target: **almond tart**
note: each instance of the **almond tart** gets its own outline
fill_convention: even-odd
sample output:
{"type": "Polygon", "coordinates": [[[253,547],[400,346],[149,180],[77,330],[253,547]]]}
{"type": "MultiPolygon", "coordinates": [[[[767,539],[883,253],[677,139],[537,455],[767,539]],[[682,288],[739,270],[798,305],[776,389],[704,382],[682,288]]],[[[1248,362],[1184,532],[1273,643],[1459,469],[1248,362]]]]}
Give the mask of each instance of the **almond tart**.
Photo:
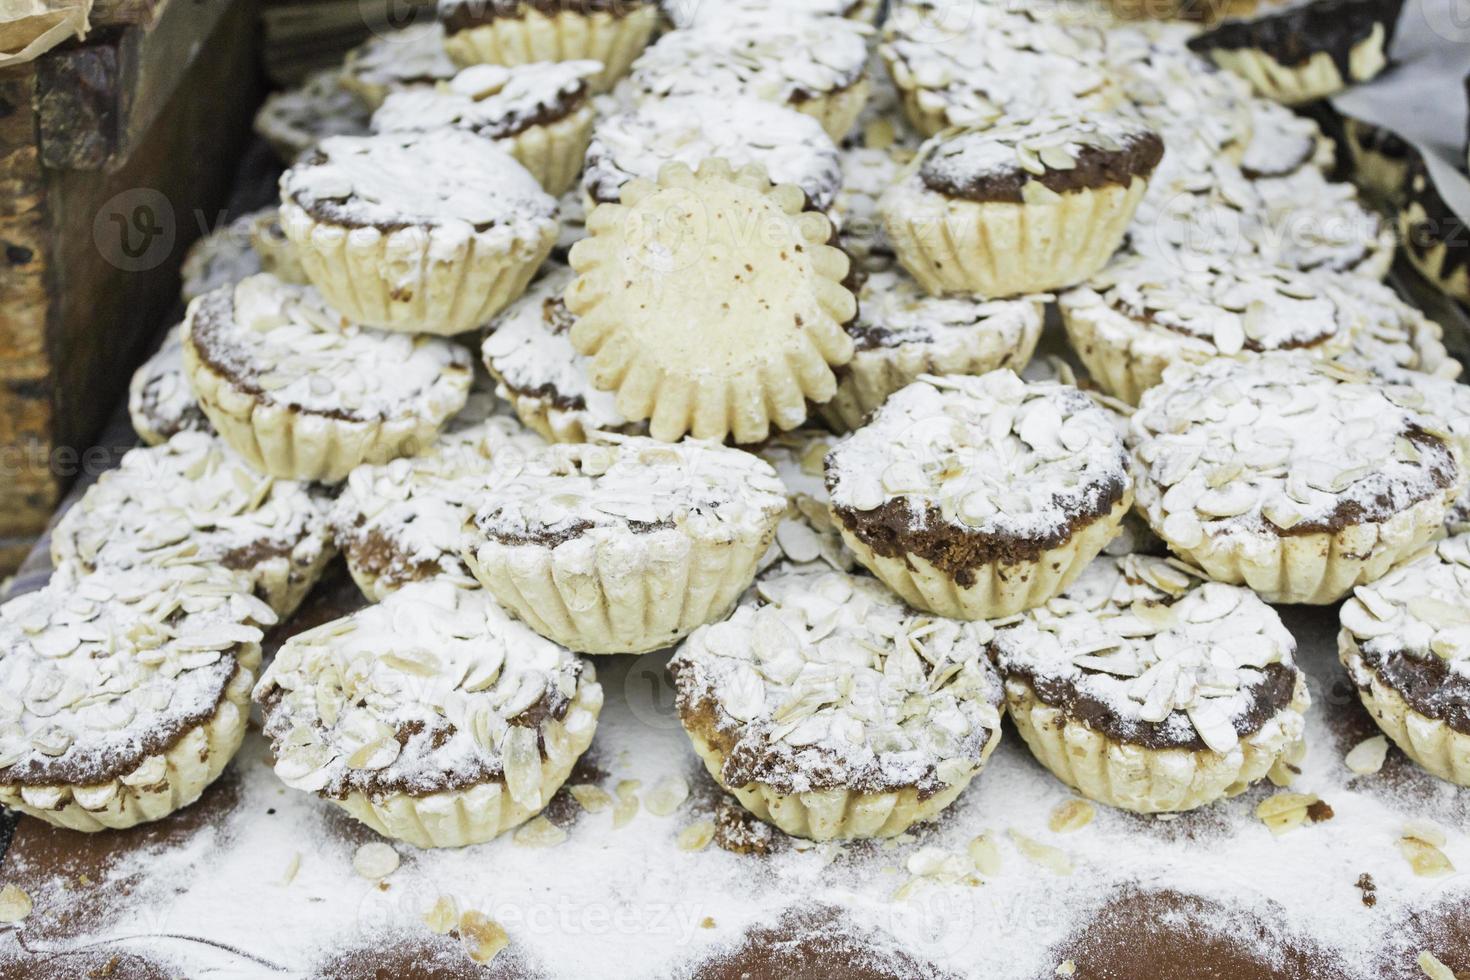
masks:
{"type": "Polygon", "coordinates": [[[724,160],[710,159],[695,172],[677,161],[664,165],[656,183],[638,178],[622,186],[619,203],[598,205],[587,217],[588,236],[573,246],[569,261],[579,275],[566,294],[566,308],[578,318],[570,333],[573,347],[592,358],[591,379],[595,387],[616,392],[618,413],[632,421],[648,420],[653,437],[672,442],[684,435],[749,443],[763,440],[773,427],[790,430],[807,420],[807,403],[830,401],[837,388],[833,369],[852,359],[853,343],[841,327],[855,315],[855,298],[842,283],[850,268],[845,254],[830,245],[831,223],[824,214],[806,209],[806,194],[794,185],[771,185],[764,171],[754,165],[735,171],[724,160]]]}
{"type": "Polygon", "coordinates": [[[494,415],[480,422],[448,429],[422,454],[381,464],[363,464],[352,471],[332,505],[328,521],[352,577],[368,601],[381,601],[400,588],[417,581],[445,577],[464,585],[474,582],[461,557],[466,523],[492,462],[525,457],[541,450],[546,443],[506,415],[494,415]]]}
{"type": "Polygon", "coordinates": [[[938,619],[905,606],[876,580],[825,568],[803,570],[780,566],[760,579],[729,620],[696,630],[670,661],[680,719],[711,776],[754,815],[795,836],[823,840],[896,836],[947,808],[981,770],[1000,739],[1001,684],[983,649],[992,632],[986,624],[938,619]]]}
{"type": "Polygon", "coordinates": [[[1047,296],[1036,295],[1007,300],[985,300],[960,294],[937,296],[927,294],[911,278],[897,270],[870,274],[859,291],[858,318],[847,328],[854,341],[854,358],[840,370],[836,396],[816,409],[823,421],[840,433],[855,429],[893,393],[924,375],[978,375],[1002,368],[1020,372],[1029,361],[1040,338],[1047,296]]]}
{"type": "Polygon", "coordinates": [[[0,605],[0,803],[60,827],[83,831],[125,828],[164,817],[195,801],[223,770],[240,746],[249,717],[249,692],[260,663],[262,630],[277,620],[267,605],[250,595],[250,581],[224,568],[193,565],[104,570],[82,577],[63,570],[44,588],[0,605]]]}
{"type": "Polygon", "coordinates": [[[1295,0],[1249,17],[1227,20],[1189,39],[1189,48],[1247,79],[1259,96],[1291,106],[1329,97],[1352,85],[1370,81],[1389,65],[1388,51],[1394,35],[1404,0],[1295,0]]]}
{"type": "Polygon", "coordinates": [[[620,188],[635,177],[656,180],[663,165],[673,160],[695,169],[706,158],[719,157],[738,168],[751,164],[762,166],[773,183],[798,185],[806,194],[809,207],[827,211],[843,179],[836,146],[813,117],[763,99],[741,95],[690,95],[649,100],[598,121],[587,151],[582,183],[588,206],[619,201],[620,188]]]}
{"type": "Polygon", "coordinates": [[[334,67],[309,74],[296,88],[274,93],[267,97],[254,117],[253,130],[269,144],[280,160],[288,166],[322,140],[334,136],[359,136],[368,132],[370,109],[357,94],[344,86],[340,69],[334,67]]]}
{"type": "Polygon", "coordinates": [[[1074,117],[1048,116],[1022,124],[943,133],[927,142],[896,184],[886,192],[878,205],[887,235],[900,262],[930,293],[959,292],[997,298],[1070,286],[1098,272],[1117,249],[1163,153],[1163,144],[1156,132],[1116,116],[1074,117]]]}
{"type": "Polygon", "coordinates": [[[693,27],[664,34],[637,59],[625,85],[635,101],[692,95],[720,97],[753,96],[815,117],[832,140],[841,140],[852,127],[867,100],[868,25],[847,18],[814,16],[782,8],[759,10],[722,9],[699,19],[693,27]]]}
{"type": "Polygon", "coordinates": [[[318,488],[265,475],[252,468],[214,435],[183,431],[161,446],[128,450],[117,468],[104,472],[75,505],[68,509],[51,534],[51,554],[54,567],[72,566],[87,574],[100,568],[116,569],[191,564],[217,564],[244,574],[256,594],[283,620],[295,611],[336,553],[326,520],[329,497],[318,488]]]}
{"type": "Polygon", "coordinates": [[[340,482],[356,465],[414,454],[431,443],[442,425],[465,404],[473,375],[468,351],[445,339],[379,331],[357,326],[327,306],[312,287],[291,285],[264,274],[205,295],[190,306],[185,325],[184,370],[206,415],[222,438],[254,468],[283,479],[340,482]]]}
{"type": "Polygon", "coordinates": [[[1199,366],[1181,365],[1166,370],[1163,383],[1146,393],[1132,421],[1139,510],[1171,550],[1218,581],[1249,586],[1271,603],[1335,603],[1358,585],[1377,579],[1439,535],[1449,509],[1467,484],[1459,449],[1439,418],[1400,406],[1369,375],[1298,352],[1273,352],[1237,360],[1218,359],[1199,366]]]}
{"type": "Polygon", "coordinates": [[[1133,500],[1128,455],[1112,419],[1084,393],[1066,385],[1022,382],[1012,371],[1000,370],[978,377],[926,377],[895,393],[864,425],[829,452],[825,465],[833,515],[856,558],[913,606],[946,616],[974,620],[1007,616],[1042,603],[1066,587],[1115,535],[1133,500]]]}
{"type": "Polygon", "coordinates": [[[340,85],[354,93],[370,109],[377,110],[391,93],[411,89],[432,87],[453,77],[459,69],[445,50],[444,26],[436,22],[416,23],[403,29],[377,33],[370,39],[347,53],[342,67],[340,85]]]}
{"type": "MultiPolygon", "coordinates": [[[[664,0],[661,5],[664,18],[671,27],[685,31],[701,22],[727,15],[733,11],[763,14],[771,12],[772,6],[765,0],[727,0],[723,3],[713,5],[686,2],[682,0],[664,0]]],[[[882,5],[879,0],[789,0],[779,6],[782,10],[815,17],[847,17],[866,24],[872,24],[876,19],[882,5]]]]}
{"type": "Polygon", "coordinates": [[[383,836],[425,847],[458,847],[487,841],[529,819],[548,803],[592,741],[604,696],[590,665],[511,618],[486,592],[439,580],[409,584],[376,605],[290,638],[283,646],[253,692],[264,713],[263,733],[271,741],[276,775],[289,787],[321,796],[383,836]]]}
{"type": "Polygon", "coordinates": [[[560,196],[573,187],[582,168],[592,130],[594,116],[588,79],[602,69],[600,61],[533,62],[511,68],[499,65],[471,65],[438,86],[390,94],[371,120],[376,132],[426,132],[445,127],[458,128],[492,141],[524,166],[549,194],[560,196]]]}
{"type": "Polygon", "coordinates": [[[1338,639],[1339,655],[1364,705],[1383,732],[1415,762],[1438,777],[1463,786],[1470,786],[1470,536],[1461,534],[1443,540],[1416,560],[1403,564],[1375,582],[1359,586],[1339,610],[1341,628],[1338,639]]]}
{"type": "Polygon", "coordinates": [[[1034,756],[1058,778],[1088,798],[1142,814],[1190,810],[1245,791],[1285,755],[1297,759],[1310,700],[1305,676],[1294,664],[1295,641],[1274,610],[1248,589],[1205,580],[1202,573],[1172,559],[1131,556],[1097,559],[1066,591],[1011,623],[997,624],[990,650],[1004,678],[1008,712],[1034,756]]]}
{"type": "Polygon", "coordinates": [[[1059,114],[1073,116],[1111,107],[1119,102],[1116,77],[1103,61],[1107,34],[1097,28],[1051,16],[1047,9],[997,3],[966,4],[960,7],[927,0],[897,4],[883,26],[883,41],[878,49],[902,98],[904,111],[914,128],[927,138],[951,127],[977,128],[1059,114]]]}
{"type": "Polygon", "coordinates": [[[445,30],[445,50],[461,67],[484,63],[514,66],[540,61],[595,60],[603,65],[594,80],[595,91],[606,91],[625,74],[648,42],[658,20],[657,0],[438,0],[438,18],[445,30]]]}
{"type": "Polygon", "coordinates": [[[1328,289],[1321,278],[1253,260],[1218,257],[1186,269],[1162,259],[1125,254],[1083,286],[1063,293],[1057,301],[1070,344],[1094,381],[1106,394],[1135,405],[1144,392],[1158,384],[1171,363],[1205,361],[1216,357],[1290,349],[1329,359],[1348,350],[1356,320],[1355,304],[1328,289]]]}
{"type": "Polygon", "coordinates": [[[190,385],[184,371],[183,348],[183,323],[169,330],[158,350],[135,370],[130,382],[128,404],[130,421],[140,440],[147,445],[157,445],[167,441],[181,431],[212,433],[213,429],[190,385]]]}
{"type": "Polygon", "coordinates": [[[556,203],[521,164],[487,140],[455,128],[326,139],[280,177],[282,228],[298,251],[307,276],[331,305],[353,322],[399,331],[452,335],[475,329],[519,295],[557,240],[556,203]]]}
{"type": "Polygon", "coordinates": [[[508,402],[522,422],[548,441],[578,443],[589,441],[598,431],[625,432],[638,428],[619,413],[614,394],[594,388],[591,382],[592,361],[573,348],[570,334],[576,318],[567,310],[563,296],[575,277],[570,267],[550,261],[525,294],[491,322],[481,347],[483,363],[497,383],[496,395],[508,402]]]}
{"type": "Polygon", "coordinates": [[[769,465],[749,453],[698,440],[669,445],[645,437],[606,437],[600,444],[554,445],[528,459],[492,469],[471,524],[464,557],[473,574],[497,600],[545,637],[581,653],[641,653],[669,646],[699,626],[724,616],[749,584],[788,504],[783,486],[769,465]]]}

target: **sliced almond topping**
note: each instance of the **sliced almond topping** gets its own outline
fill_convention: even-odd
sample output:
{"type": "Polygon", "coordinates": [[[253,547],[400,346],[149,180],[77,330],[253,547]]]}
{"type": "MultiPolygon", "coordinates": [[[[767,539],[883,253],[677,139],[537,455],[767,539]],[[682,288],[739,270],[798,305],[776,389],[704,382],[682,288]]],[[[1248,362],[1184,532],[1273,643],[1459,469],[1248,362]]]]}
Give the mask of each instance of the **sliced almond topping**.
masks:
{"type": "Polygon", "coordinates": [[[1426,950],[1421,952],[1417,958],[1417,964],[1425,975],[1432,980],[1457,980],[1453,971],[1430,951],[1426,950]]]}

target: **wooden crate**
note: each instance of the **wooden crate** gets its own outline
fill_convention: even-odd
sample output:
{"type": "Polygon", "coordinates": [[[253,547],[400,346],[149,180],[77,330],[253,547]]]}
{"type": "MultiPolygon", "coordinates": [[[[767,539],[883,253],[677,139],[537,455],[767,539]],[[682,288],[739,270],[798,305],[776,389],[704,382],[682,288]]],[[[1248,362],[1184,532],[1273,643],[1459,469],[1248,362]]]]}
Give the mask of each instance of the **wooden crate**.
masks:
{"type": "Polygon", "coordinates": [[[0,572],[7,568],[23,543],[39,533],[62,493],[88,464],[86,452],[126,389],[130,373],[177,302],[178,264],[189,243],[218,223],[261,91],[257,61],[255,1],[123,0],[98,8],[102,23],[85,42],[65,45],[28,64],[0,70],[0,572]]]}

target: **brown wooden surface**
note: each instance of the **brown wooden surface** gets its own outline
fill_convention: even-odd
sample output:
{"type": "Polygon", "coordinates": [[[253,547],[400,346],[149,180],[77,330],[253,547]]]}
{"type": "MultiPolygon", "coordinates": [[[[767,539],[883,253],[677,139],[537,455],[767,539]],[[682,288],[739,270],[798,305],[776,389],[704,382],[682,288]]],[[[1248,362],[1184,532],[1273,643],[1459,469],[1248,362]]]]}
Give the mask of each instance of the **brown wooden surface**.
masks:
{"type": "MultiPolygon", "coordinates": [[[[40,531],[67,486],[90,465],[85,452],[126,390],[128,378],[177,302],[178,265],[188,244],[219,223],[259,98],[255,0],[206,0],[170,6],[152,31],[136,28],[94,35],[95,42],[67,47],[32,64],[0,72],[0,539],[28,539],[40,531]]],[[[0,570],[13,556],[0,554],[0,570]]]]}

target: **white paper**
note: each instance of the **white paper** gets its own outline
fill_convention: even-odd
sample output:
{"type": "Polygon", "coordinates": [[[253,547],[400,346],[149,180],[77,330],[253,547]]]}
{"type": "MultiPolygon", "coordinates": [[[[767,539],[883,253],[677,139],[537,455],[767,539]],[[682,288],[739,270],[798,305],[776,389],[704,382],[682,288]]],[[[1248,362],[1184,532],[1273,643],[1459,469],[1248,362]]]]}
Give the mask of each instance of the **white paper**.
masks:
{"type": "Polygon", "coordinates": [[[1464,81],[1470,70],[1470,0],[1407,0],[1389,54],[1394,65],[1377,78],[1330,99],[1340,113],[1390,130],[1415,146],[1424,157],[1432,180],[1444,201],[1461,219],[1470,223],[1470,179],[1465,176],[1466,143],[1470,120],[1464,81]]]}

